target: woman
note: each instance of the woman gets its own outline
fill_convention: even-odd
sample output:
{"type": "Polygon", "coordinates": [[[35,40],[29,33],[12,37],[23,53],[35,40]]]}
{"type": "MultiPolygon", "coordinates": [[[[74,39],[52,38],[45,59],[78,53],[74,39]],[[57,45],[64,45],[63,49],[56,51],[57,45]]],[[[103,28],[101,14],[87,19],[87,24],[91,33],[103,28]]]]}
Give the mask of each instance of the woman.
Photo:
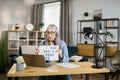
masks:
{"type": "MultiPolygon", "coordinates": [[[[50,45],[59,45],[59,50],[58,48],[57,52],[59,56],[59,62],[69,62],[68,50],[66,44],[63,40],[60,40],[60,37],[58,33],[58,28],[53,24],[48,25],[48,28],[46,30],[46,37],[45,41],[41,42],[39,45],[39,46],[50,45]]],[[[39,80],[71,80],[71,76],[69,75],[65,75],[67,76],[54,76],[42,77],[44,76],[40,77],[39,76],[39,80]]],[[[37,50],[36,53],[38,53],[37,50]]]]}

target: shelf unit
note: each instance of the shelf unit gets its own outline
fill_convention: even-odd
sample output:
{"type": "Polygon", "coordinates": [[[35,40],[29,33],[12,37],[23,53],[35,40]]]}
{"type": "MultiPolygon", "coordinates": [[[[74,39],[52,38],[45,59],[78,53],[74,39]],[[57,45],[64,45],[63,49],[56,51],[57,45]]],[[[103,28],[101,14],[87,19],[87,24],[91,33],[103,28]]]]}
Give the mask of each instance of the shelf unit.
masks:
{"type": "Polygon", "coordinates": [[[19,46],[25,45],[29,45],[27,46],[32,45],[39,45],[39,44],[42,40],[43,42],[45,38],[44,34],[45,36],[45,32],[43,31],[27,31],[23,30],[23,31],[14,30],[11,30],[7,31],[7,44],[8,48],[7,46],[8,53],[8,57],[9,57],[13,56],[18,55],[19,46]]]}
{"type": "Polygon", "coordinates": [[[117,18],[110,18],[112,19],[108,19],[106,20],[106,24],[105,28],[106,32],[110,32],[113,36],[113,38],[112,38],[109,36],[107,36],[106,43],[107,48],[106,46],[106,52],[107,54],[106,53],[107,57],[111,57],[114,53],[115,51],[119,49],[120,41],[119,43],[120,37],[119,36],[120,32],[119,34],[120,27],[119,29],[120,24],[119,23],[119,19],[117,18]]]}
{"type": "Polygon", "coordinates": [[[95,55],[92,57],[97,57],[97,60],[99,57],[99,62],[102,62],[104,67],[105,65],[106,67],[106,57],[108,57],[112,56],[113,53],[118,49],[119,49],[119,35],[118,37],[119,33],[119,19],[117,18],[106,18],[108,19],[95,20],[89,19],[91,20],[77,20],[77,44],[85,44],[83,45],[92,44],[95,46],[95,55]],[[85,35],[84,28],[92,28],[93,32],[92,31],[93,38],[91,41],[89,38],[85,38],[85,35]],[[110,36],[107,36],[112,34],[114,36],[113,40],[110,36]],[[111,33],[111,34],[107,34],[109,33],[107,32],[111,33]],[[86,43],[87,40],[87,44],[86,43]]]}

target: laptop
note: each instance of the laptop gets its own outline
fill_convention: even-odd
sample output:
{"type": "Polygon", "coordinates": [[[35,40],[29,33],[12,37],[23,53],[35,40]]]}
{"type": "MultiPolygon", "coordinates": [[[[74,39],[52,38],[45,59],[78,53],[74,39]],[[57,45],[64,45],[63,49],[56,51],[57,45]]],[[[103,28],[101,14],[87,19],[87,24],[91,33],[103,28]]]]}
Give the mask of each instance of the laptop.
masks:
{"type": "Polygon", "coordinates": [[[28,45],[30,46],[23,45],[25,46],[21,46],[22,50],[22,54],[35,54],[35,51],[34,53],[35,49],[38,49],[38,46],[36,45],[28,45]]]}
{"type": "Polygon", "coordinates": [[[52,65],[54,63],[52,62],[47,63],[45,60],[44,55],[40,55],[32,54],[22,54],[23,57],[27,66],[41,67],[48,67],[52,65]]]}

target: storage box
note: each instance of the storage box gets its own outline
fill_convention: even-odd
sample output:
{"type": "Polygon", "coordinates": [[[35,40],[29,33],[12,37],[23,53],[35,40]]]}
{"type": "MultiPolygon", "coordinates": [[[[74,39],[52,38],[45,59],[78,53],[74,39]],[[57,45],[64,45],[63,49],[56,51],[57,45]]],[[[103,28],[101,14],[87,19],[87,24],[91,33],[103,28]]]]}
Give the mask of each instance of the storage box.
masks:
{"type": "Polygon", "coordinates": [[[108,58],[109,57],[110,57],[114,55],[114,53],[118,50],[117,46],[107,46],[106,50],[108,58]]]}
{"type": "Polygon", "coordinates": [[[79,44],[77,45],[78,49],[78,54],[81,56],[94,57],[94,51],[95,53],[94,44],[79,44]]]}

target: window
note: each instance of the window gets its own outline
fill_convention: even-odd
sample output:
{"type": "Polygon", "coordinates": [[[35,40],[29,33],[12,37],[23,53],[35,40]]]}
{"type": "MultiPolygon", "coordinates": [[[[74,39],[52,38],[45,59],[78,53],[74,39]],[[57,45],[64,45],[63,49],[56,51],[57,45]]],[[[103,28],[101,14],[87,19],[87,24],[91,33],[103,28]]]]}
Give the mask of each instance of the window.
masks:
{"type": "Polygon", "coordinates": [[[59,30],[60,18],[60,2],[53,2],[55,3],[51,3],[45,4],[43,6],[43,21],[45,24],[44,30],[46,30],[47,26],[50,24],[55,24],[58,28],[59,30]]]}

